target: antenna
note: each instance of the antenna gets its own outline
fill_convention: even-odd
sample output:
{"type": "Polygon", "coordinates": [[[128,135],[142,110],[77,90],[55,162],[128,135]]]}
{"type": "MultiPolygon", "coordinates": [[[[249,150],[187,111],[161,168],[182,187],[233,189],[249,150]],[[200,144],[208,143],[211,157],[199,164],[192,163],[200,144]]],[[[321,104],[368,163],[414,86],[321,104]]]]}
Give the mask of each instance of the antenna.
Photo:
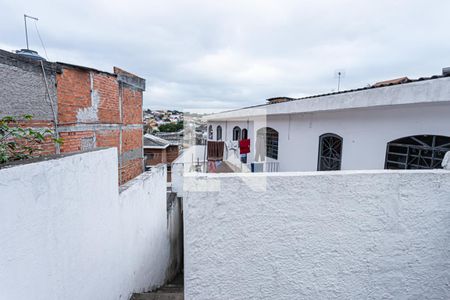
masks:
{"type": "Polygon", "coordinates": [[[339,69],[335,71],[335,78],[339,79],[338,80],[337,87],[337,92],[341,91],[340,90],[340,87],[341,79],[345,77],[345,70],[343,69],[339,69]]]}
{"type": "Polygon", "coordinates": [[[28,34],[27,29],[27,18],[34,19],[32,20],[38,21],[38,18],[34,17],[24,14],[24,18],[25,30],[26,40],[27,50],[29,50],[28,34]]]}

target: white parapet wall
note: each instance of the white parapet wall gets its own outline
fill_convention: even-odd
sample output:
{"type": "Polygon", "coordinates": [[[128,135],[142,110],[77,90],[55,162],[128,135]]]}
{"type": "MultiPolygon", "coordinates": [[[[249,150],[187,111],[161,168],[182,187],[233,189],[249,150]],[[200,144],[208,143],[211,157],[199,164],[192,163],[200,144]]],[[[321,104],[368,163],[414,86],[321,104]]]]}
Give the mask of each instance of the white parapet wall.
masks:
{"type": "Polygon", "coordinates": [[[185,249],[185,299],[435,299],[450,299],[450,172],[439,170],[424,171],[356,171],[297,173],[185,175],[184,215],[185,249]]]}
{"type": "Polygon", "coordinates": [[[177,158],[172,164],[172,191],[176,193],[179,197],[183,197],[184,187],[183,183],[184,179],[184,174],[194,171],[196,165],[199,165],[202,170],[204,170],[206,166],[206,152],[205,154],[206,146],[204,145],[194,145],[184,149],[177,158]]]}
{"type": "Polygon", "coordinates": [[[118,192],[117,149],[110,148],[61,158],[0,169],[0,299],[74,300],[87,299],[129,299],[132,292],[148,290],[164,283],[169,262],[170,251],[167,230],[166,197],[166,169],[162,167],[143,174],[129,182],[118,192]]]}

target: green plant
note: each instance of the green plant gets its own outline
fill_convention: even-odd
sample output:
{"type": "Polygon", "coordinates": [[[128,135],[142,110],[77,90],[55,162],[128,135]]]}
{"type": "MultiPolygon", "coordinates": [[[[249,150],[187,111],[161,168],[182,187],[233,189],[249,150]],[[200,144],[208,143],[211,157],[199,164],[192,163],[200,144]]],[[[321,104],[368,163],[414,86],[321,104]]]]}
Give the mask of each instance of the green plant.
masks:
{"type": "MultiPolygon", "coordinates": [[[[20,126],[22,121],[27,121],[32,119],[32,115],[24,115],[19,117],[7,116],[0,119],[0,164],[12,161],[30,158],[38,155],[42,151],[39,147],[45,140],[48,135],[53,135],[53,131],[49,129],[41,129],[25,128],[20,126]]],[[[52,138],[52,141],[57,144],[61,144],[62,140],[58,138],[52,138]]]]}
{"type": "Polygon", "coordinates": [[[181,130],[182,130],[184,125],[182,121],[180,121],[176,123],[170,123],[164,124],[160,126],[159,127],[160,132],[177,132],[181,130]]]}

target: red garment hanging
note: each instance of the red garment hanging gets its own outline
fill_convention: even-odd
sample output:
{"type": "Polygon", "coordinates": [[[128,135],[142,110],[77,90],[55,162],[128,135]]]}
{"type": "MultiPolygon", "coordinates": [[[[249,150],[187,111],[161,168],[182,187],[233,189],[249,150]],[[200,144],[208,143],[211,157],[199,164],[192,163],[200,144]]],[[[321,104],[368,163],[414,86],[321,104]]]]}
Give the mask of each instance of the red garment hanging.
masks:
{"type": "Polygon", "coordinates": [[[244,139],[239,141],[240,153],[241,154],[245,154],[250,153],[250,139],[244,139]]]}

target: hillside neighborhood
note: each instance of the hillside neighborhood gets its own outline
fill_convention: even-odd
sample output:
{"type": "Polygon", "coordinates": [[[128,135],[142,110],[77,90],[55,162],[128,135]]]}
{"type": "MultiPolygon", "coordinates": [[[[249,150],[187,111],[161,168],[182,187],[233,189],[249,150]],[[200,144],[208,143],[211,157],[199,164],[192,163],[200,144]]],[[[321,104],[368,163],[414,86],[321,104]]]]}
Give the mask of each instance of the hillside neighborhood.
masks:
{"type": "MultiPolygon", "coordinates": [[[[129,26],[134,19],[126,7],[107,6],[112,11],[118,8],[117,22],[127,29],[110,29],[116,38],[128,43],[126,50],[111,48],[112,56],[79,56],[63,50],[64,42],[50,49],[68,61],[50,60],[33,16],[24,14],[26,49],[0,49],[0,245],[0,299],[216,300],[263,299],[450,299],[450,56],[438,60],[440,66],[433,65],[432,74],[420,74],[420,65],[399,70],[382,65],[389,77],[374,79],[369,69],[374,64],[349,65],[353,73],[336,70],[337,88],[318,88],[311,80],[322,71],[303,61],[294,67],[308,75],[276,71],[274,65],[297,50],[284,45],[274,57],[271,49],[246,45],[257,40],[244,38],[245,29],[251,28],[276,45],[284,35],[271,36],[265,29],[290,28],[291,17],[284,8],[283,23],[278,20],[282,5],[259,4],[268,9],[257,18],[249,23],[245,15],[234,14],[210,19],[192,18],[201,25],[199,32],[190,32],[183,19],[163,29],[150,26],[151,43],[164,43],[160,54],[154,48],[129,50],[143,29],[129,26]],[[29,46],[30,22],[34,23],[43,52],[29,46]],[[215,20],[231,30],[219,38],[207,30],[215,20]],[[198,60],[193,53],[202,53],[201,47],[214,47],[225,42],[225,50],[213,52],[198,60]],[[233,51],[244,47],[259,59],[251,65],[233,51]],[[156,67],[189,56],[188,60],[163,72],[156,67]],[[347,88],[342,85],[347,76],[359,77],[358,82],[370,82],[347,88]],[[213,65],[213,70],[206,77],[202,72],[213,65]],[[145,65],[155,59],[154,70],[145,65]],[[173,50],[184,52],[175,59],[173,50]],[[194,35],[198,45],[189,44],[194,35]]],[[[322,53],[316,66],[326,65],[326,56],[315,47],[301,53],[310,57],[322,53]]],[[[160,6],[145,6],[155,19],[168,13],[160,6]]],[[[184,6],[175,16],[196,15],[190,8],[184,6]]],[[[339,41],[330,40],[334,52],[343,47],[339,41]]],[[[58,39],[47,27],[45,33],[55,44],[58,39]]],[[[282,65],[287,70],[297,62],[290,60],[282,65]]],[[[109,44],[107,35],[95,42],[109,44]]],[[[361,59],[370,54],[351,53],[361,59]]],[[[101,24],[89,31],[105,30],[101,24]]],[[[222,4],[223,13],[232,4],[222,4]]],[[[81,31],[93,43],[88,31],[81,31]]]]}

